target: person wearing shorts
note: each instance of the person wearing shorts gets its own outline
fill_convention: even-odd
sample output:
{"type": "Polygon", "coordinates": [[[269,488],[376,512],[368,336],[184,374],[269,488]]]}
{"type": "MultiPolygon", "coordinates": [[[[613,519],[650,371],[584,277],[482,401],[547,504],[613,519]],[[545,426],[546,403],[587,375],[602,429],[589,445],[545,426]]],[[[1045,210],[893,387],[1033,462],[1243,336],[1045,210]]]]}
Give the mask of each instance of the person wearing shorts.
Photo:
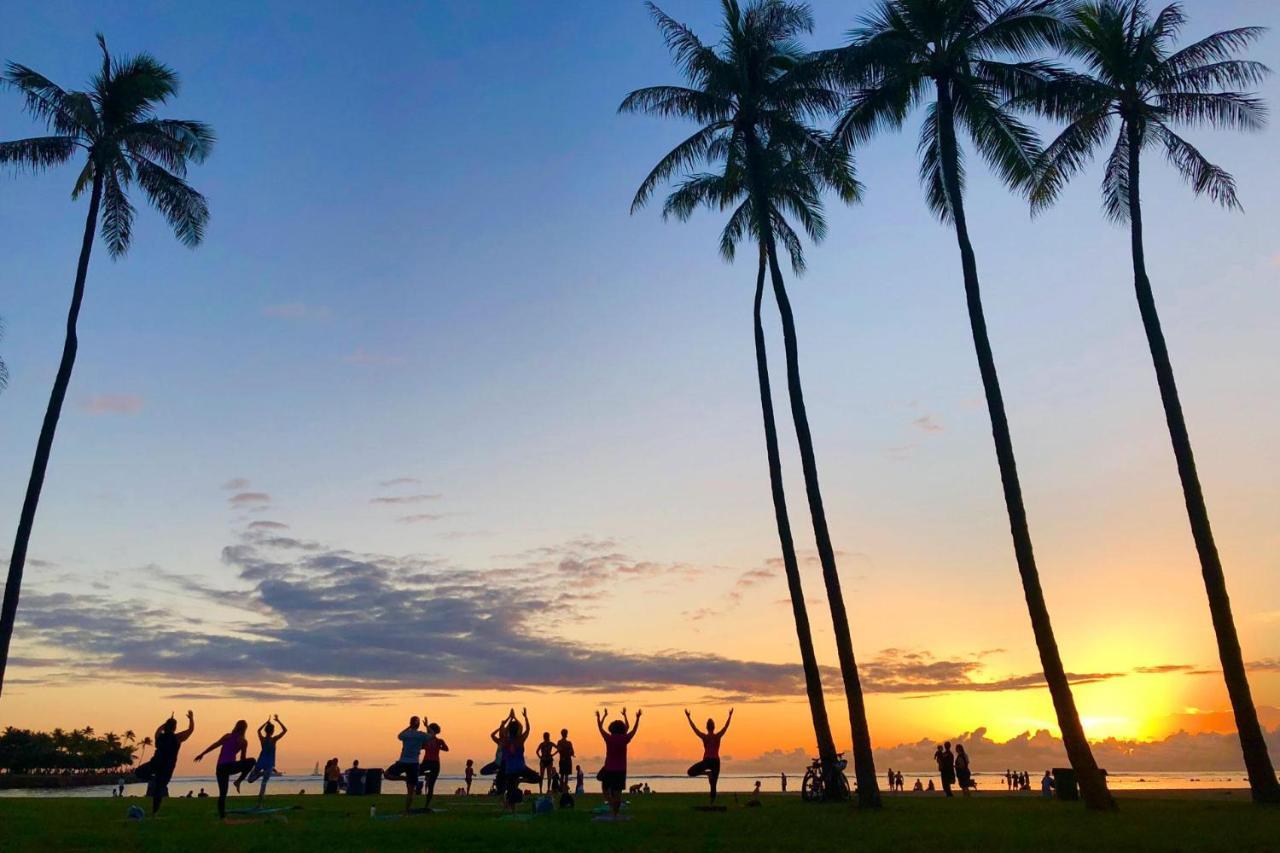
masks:
{"type": "Polygon", "coordinates": [[[420,729],[421,723],[419,716],[411,716],[408,727],[399,733],[398,738],[402,744],[400,757],[384,773],[384,778],[394,781],[404,780],[406,786],[406,794],[405,813],[410,811],[420,772],[419,755],[427,739],[427,733],[420,729]]]}
{"type": "Polygon", "coordinates": [[[690,712],[686,709],[685,714],[689,724],[695,735],[702,741],[704,749],[702,760],[688,768],[687,775],[693,777],[704,775],[708,777],[710,785],[710,801],[714,805],[717,795],[717,789],[721,766],[720,755],[720,744],[731,723],[733,716],[733,708],[729,712],[724,727],[716,731],[714,719],[707,719],[706,732],[699,731],[693,722],[690,712]]]}
{"type": "Polygon", "coordinates": [[[558,770],[562,791],[567,793],[570,789],[569,781],[574,769],[574,759],[576,755],[573,744],[568,738],[568,729],[561,729],[560,738],[556,743],[555,747],[558,760],[558,770]]]}
{"type": "Polygon", "coordinates": [[[596,712],[597,726],[606,746],[606,755],[604,765],[597,775],[597,779],[601,782],[604,795],[610,807],[613,818],[617,819],[620,811],[622,795],[626,787],[627,747],[637,732],[642,712],[638,709],[634,725],[630,725],[624,707],[621,719],[611,721],[606,732],[604,721],[609,714],[606,708],[603,713],[596,712]]]}
{"type": "Polygon", "coordinates": [[[543,737],[536,750],[539,761],[539,790],[541,794],[544,782],[549,793],[553,788],[553,778],[555,774],[555,746],[551,740],[550,732],[544,732],[543,737]]]}

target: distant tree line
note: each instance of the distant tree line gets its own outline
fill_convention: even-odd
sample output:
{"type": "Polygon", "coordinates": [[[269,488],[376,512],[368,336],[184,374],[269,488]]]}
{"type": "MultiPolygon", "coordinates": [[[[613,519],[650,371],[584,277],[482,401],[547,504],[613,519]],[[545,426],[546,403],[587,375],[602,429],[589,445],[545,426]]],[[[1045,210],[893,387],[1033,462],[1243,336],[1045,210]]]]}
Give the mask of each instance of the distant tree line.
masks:
{"type": "Polygon", "coordinates": [[[134,762],[136,747],[112,732],[98,737],[91,728],[68,731],[54,729],[51,733],[8,727],[0,735],[0,771],[17,774],[34,774],[71,773],[118,770],[131,766],[134,762]]]}

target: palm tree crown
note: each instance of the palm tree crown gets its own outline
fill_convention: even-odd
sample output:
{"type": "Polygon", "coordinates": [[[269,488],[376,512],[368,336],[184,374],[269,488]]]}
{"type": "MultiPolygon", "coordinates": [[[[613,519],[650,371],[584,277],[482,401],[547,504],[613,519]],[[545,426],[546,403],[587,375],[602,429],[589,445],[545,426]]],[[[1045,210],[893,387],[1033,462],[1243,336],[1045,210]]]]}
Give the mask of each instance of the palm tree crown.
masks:
{"type": "Polygon", "coordinates": [[[643,181],[632,203],[633,212],[643,207],[661,184],[683,175],[680,183],[666,201],[662,215],[686,219],[700,206],[734,210],[722,234],[721,253],[731,261],[736,243],[749,236],[767,242],[769,236],[782,243],[797,271],[805,266],[799,237],[788,221],[789,214],[814,241],[826,235],[820,197],[822,189],[830,188],[846,201],[856,201],[861,192],[847,154],[833,149],[826,134],[808,125],[805,120],[835,108],[840,94],[813,73],[795,37],[812,29],[813,19],[807,7],[773,0],[765,0],[742,10],[736,0],[722,0],[726,31],[718,50],[703,43],[691,30],[649,3],[649,8],[689,86],[655,86],[636,90],[625,98],[618,110],[682,118],[699,123],[699,129],[662,158],[643,181]],[[715,164],[716,173],[688,173],[700,163],[715,164]],[[762,201],[764,210],[757,210],[752,199],[762,201]]]}
{"type": "Polygon", "coordinates": [[[157,118],[153,110],[178,92],[177,73],[146,54],[113,61],[102,35],[98,35],[103,64],[87,92],[67,91],[25,65],[10,62],[0,80],[24,94],[27,112],[45,124],[52,135],[0,143],[0,163],[37,172],[69,161],[81,149],[87,156],[72,193],[74,199],[100,181],[102,201],[101,234],[113,258],[124,254],[130,246],[134,211],[126,192],[135,182],[153,206],[163,214],[181,243],[193,247],[201,241],[209,213],[205,198],[185,182],[187,163],[204,161],[215,139],[209,126],[195,121],[157,118]]]}
{"type": "MultiPolygon", "coordinates": [[[[919,140],[920,172],[931,210],[944,221],[953,221],[954,209],[943,175],[944,144],[942,122],[949,117],[967,132],[978,151],[1004,181],[1014,187],[1025,186],[1033,177],[1039,151],[1037,135],[1005,106],[1008,96],[1044,78],[1052,66],[1037,60],[1006,62],[1000,56],[1024,56],[1048,43],[1060,26],[1060,0],[887,0],[863,18],[851,33],[851,47],[826,53],[824,61],[853,86],[850,101],[835,128],[836,139],[847,146],[866,142],[883,130],[899,130],[916,107],[924,105],[935,88],[939,96],[928,105],[919,140]]],[[[964,173],[961,163],[957,180],[963,191],[964,173]]]]}
{"type": "Polygon", "coordinates": [[[1060,40],[1064,53],[1084,65],[1084,72],[1058,72],[1047,84],[1018,98],[1018,102],[1069,124],[1045,151],[1043,168],[1032,192],[1033,210],[1052,204],[1064,186],[1119,129],[1104,171],[1103,191],[1106,214],[1117,222],[1129,221],[1130,134],[1140,150],[1157,145],[1197,194],[1203,194],[1227,208],[1240,207],[1233,176],[1211,162],[1174,129],[1204,127],[1257,131],[1265,125],[1267,112],[1262,100],[1245,91],[1259,84],[1270,70],[1263,64],[1234,57],[1264,33],[1264,27],[1245,27],[1218,32],[1177,51],[1172,48],[1186,19],[1180,4],[1174,3],[1152,17],[1142,0],[1102,0],[1081,4],[1070,11],[1060,40]]]}

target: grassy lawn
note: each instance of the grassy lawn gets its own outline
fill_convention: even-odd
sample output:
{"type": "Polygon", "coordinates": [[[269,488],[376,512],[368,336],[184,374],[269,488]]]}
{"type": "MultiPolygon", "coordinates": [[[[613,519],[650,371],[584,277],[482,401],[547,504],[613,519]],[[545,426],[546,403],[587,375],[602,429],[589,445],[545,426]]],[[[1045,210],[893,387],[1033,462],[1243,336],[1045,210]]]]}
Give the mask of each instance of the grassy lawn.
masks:
{"type": "MultiPolygon", "coordinates": [[[[1117,814],[1090,814],[1078,805],[1043,801],[1033,797],[889,798],[881,814],[860,813],[847,806],[808,806],[795,797],[765,796],[762,808],[744,808],[728,797],[726,813],[698,812],[691,807],[706,800],[694,795],[671,794],[632,798],[629,821],[614,823],[591,820],[599,797],[583,797],[581,809],[528,819],[500,819],[497,805],[487,798],[436,798],[442,812],[394,819],[370,819],[369,807],[376,804],[379,815],[393,814],[402,800],[393,797],[365,798],[302,796],[268,798],[270,806],[299,805],[281,818],[242,818],[242,823],[223,825],[216,820],[214,800],[170,800],[157,820],[126,821],[127,801],[104,799],[0,799],[0,850],[274,851],[399,850],[499,851],[520,849],[521,853],[571,849],[622,851],[792,850],[806,844],[875,851],[1102,851],[1280,851],[1280,809],[1256,807],[1241,799],[1161,798],[1159,794],[1126,795],[1117,814]]],[[[251,800],[232,798],[229,808],[248,807],[251,800]]]]}

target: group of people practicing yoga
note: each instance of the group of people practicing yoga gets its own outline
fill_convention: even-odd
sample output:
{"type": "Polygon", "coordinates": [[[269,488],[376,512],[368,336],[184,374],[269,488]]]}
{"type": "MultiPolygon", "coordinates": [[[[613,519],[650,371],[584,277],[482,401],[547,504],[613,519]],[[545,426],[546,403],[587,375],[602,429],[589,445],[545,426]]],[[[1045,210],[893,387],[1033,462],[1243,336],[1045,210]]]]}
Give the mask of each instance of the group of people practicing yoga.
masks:
{"type": "MultiPolygon", "coordinates": [[[[573,805],[573,796],[584,794],[584,775],[567,728],[560,731],[560,739],[553,742],[550,732],[544,732],[535,752],[539,769],[530,768],[526,760],[526,743],[532,730],[526,708],[518,719],[513,707],[489,736],[495,747],[494,760],[480,769],[480,775],[494,777],[492,792],[502,796],[506,808],[513,812],[524,797],[522,784],[537,784],[540,792],[561,792],[561,806],[573,805]],[[575,777],[574,794],[570,794],[570,779],[575,777]]],[[[288,730],[275,714],[256,729],[260,749],[256,759],[248,756],[248,724],[244,719],[193,758],[198,763],[209,753],[218,750],[215,773],[218,784],[218,817],[226,817],[226,800],[231,784],[239,792],[242,783],[261,780],[257,807],[262,807],[268,781],[276,774],[277,746],[288,730]]],[[[411,811],[416,792],[425,791],[425,810],[429,810],[441,769],[441,753],[450,751],[438,723],[414,715],[397,737],[401,744],[399,758],[384,771],[383,778],[406,783],[405,811],[411,811]]],[[[628,747],[638,730],[643,711],[637,709],[633,723],[624,707],[620,717],[610,721],[608,708],[594,714],[605,751],[603,766],[596,775],[613,816],[618,816],[626,786],[628,747]]],[[[194,713],[188,710],[186,730],[179,731],[173,714],[156,729],[153,758],[136,769],[137,778],[148,783],[148,796],[152,798],[152,813],[157,813],[174,773],[181,745],[194,734],[194,713]]],[[[734,717],[732,708],[719,731],[711,718],[700,731],[687,708],[684,713],[692,731],[702,741],[703,757],[687,770],[689,777],[706,776],[709,781],[711,802],[715,802],[721,766],[720,745],[734,717]]],[[[465,769],[466,793],[470,793],[474,770],[469,759],[465,769]]],[[[326,765],[326,785],[330,768],[326,765]]]]}
{"type": "MultiPolygon", "coordinates": [[[[214,749],[220,749],[215,770],[218,787],[218,815],[225,818],[228,787],[233,783],[238,793],[246,778],[250,783],[261,780],[257,808],[262,807],[268,781],[276,772],[276,746],[288,731],[277,714],[258,726],[257,735],[260,747],[257,759],[248,757],[247,721],[239,720],[232,729],[211,744],[193,759],[197,762],[214,749]]],[[[163,798],[168,797],[168,785],[172,779],[181,746],[194,732],[194,714],[190,709],[187,713],[188,726],[184,731],[178,733],[176,719],[173,714],[157,728],[154,739],[155,750],[151,760],[139,766],[134,773],[138,779],[148,783],[147,795],[152,798],[152,814],[158,813],[163,798]]]]}

